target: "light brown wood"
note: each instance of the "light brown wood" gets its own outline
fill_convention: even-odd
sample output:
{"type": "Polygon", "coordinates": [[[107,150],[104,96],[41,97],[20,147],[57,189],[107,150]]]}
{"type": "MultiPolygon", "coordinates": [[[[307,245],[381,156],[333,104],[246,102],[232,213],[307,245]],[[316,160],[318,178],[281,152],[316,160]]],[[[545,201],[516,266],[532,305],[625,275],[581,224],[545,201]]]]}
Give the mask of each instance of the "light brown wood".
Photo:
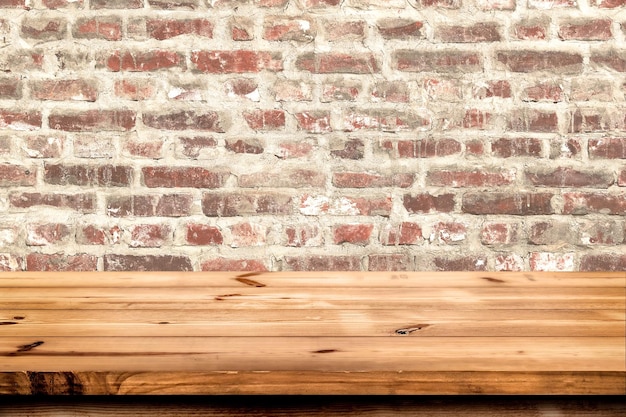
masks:
{"type": "Polygon", "coordinates": [[[123,394],[168,393],[217,394],[221,393],[276,394],[311,393],[384,394],[520,393],[529,394],[626,394],[626,273],[366,273],[362,272],[296,273],[4,273],[0,274],[0,394],[61,393],[123,394]]]}

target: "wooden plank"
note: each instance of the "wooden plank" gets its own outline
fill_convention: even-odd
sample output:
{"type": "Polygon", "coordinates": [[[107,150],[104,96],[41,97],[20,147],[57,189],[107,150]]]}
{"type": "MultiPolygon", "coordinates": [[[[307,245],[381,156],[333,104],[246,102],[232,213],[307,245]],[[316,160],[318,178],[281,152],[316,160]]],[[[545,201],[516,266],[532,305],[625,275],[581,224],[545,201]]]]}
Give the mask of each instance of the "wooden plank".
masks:
{"type": "Polygon", "coordinates": [[[313,311],[293,310],[256,311],[236,310],[228,312],[213,310],[182,312],[170,310],[170,314],[160,310],[145,311],[139,310],[89,310],[80,312],[64,310],[19,310],[5,316],[0,315],[0,336],[29,336],[33,337],[70,336],[230,336],[254,335],[275,336],[400,336],[419,337],[442,336],[517,336],[532,337],[555,336],[601,336],[626,337],[625,312],[616,310],[601,312],[582,312],[575,310],[542,311],[522,310],[505,310],[485,320],[485,312],[480,310],[419,312],[391,310],[346,310],[313,311]]]}
{"type": "MultiPolygon", "coordinates": [[[[626,394],[624,374],[619,372],[551,372],[547,371],[473,372],[387,372],[325,372],[303,371],[265,372],[73,372],[52,373],[38,372],[14,372],[0,373],[0,394],[94,395],[167,394],[220,395],[226,394],[267,395],[277,394],[298,395],[307,394],[358,395],[457,394],[606,394],[613,395],[626,394]]],[[[519,399],[508,401],[511,408],[519,399]]],[[[448,403],[453,398],[446,398],[442,403],[448,403]]],[[[360,402],[369,397],[361,397],[360,402]]],[[[325,400],[319,404],[326,404],[325,400]]]]}
{"type": "Polygon", "coordinates": [[[21,337],[0,337],[0,371],[36,370],[57,372],[71,369],[77,371],[327,371],[518,371],[522,369],[529,371],[615,371],[626,372],[626,341],[621,337],[544,337],[538,338],[516,337],[430,337],[424,338],[384,337],[252,337],[52,337],[37,339],[21,337]]]}
{"type": "Polygon", "coordinates": [[[500,287],[626,287],[626,272],[463,272],[431,272],[427,271],[411,272],[308,272],[304,271],[292,272],[143,272],[43,272],[29,271],[27,272],[0,272],[0,288],[21,287],[91,287],[95,288],[110,287],[168,287],[173,288],[188,287],[222,287],[239,286],[243,287],[261,285],[275,287],[329,287],[346,288],[359,287],[424,288],[500,287]]]}

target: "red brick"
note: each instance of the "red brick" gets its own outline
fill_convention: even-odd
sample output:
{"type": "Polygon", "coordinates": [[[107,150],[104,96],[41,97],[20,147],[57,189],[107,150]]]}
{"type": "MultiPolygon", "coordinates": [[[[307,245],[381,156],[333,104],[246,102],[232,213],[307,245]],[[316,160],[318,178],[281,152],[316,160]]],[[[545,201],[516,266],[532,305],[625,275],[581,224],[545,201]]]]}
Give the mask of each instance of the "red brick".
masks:
{"type": "Polygon", "coordinates": [[[85,254],[68,255],[61,253],[49,254],[31,253],[26,258],[26,270],[31,271],[96,271],[98,258],[96,256],[85,254]]]}
{"type": "Polygon", "coordinates": [[[236,271],[249,272],[262,272],[269,271],[263,260],[245,259],[235,259],[216,258],[203,261],[201,265],[201,271],[225,271],[232,272],[236,271]]]}
{"type": "Polygon", "coordinates": [[[335,244],[349,243],[363,246],[369,244],[370,239],[373,229],[373,224],[342,224],[333,226],[332,230],[333,234],[333,240],[335,244]]]}
{"type": "Polygon", "coordinates": [[[618,186],[622,187],[626,187],[626,169],[624,169],[619,173],[618,180],[618,186]]]}
{"type": "Polygon", "coordinates": [[[484,223],[480,232],[480,240],[483,245],[507,245],[518,242],[518,231],[519,227],[518,224],[504,223],[484,223]]]}
{"type": "Polygon", "coordinates": [[[79,79],[75,80],[45,80],[32,82],[30,86],[32,97],[39,100],[65,101],[69,100],[78,101],[85,101],[94,102],[98,97],[98,89],[95,82],[91,80],[84,80],[79,79]]]}
{"type": "Polygon", "coordinates": [[[335,172],[332,181],[334,186],[340,188],[362,188],[385,187],[391,187],[408,188],[412,186],[414,182],[414,175],[407,173],[400,173],[387,175],[361,172],[335,172]]]}
{"type": "Polygon", "coordinates": [[[558,116],[556,112],[536,110],[534,109],[517,109],[519,110],[514,110],[509,119],[508,124],[509,129],[519,132],[532,132],[555,133],[559,133],[558,116]]]}
{"type": "Polygon", "coordinates": [[[49,117],[49,124],[52,129],[76,132],[83,131],[128,131],[135,127],[136,116],[134,111],[128,110],[86,110],[88,111],[76,112],[52,113],[49,117]]]}
{"type": "Polygon", "coordinates": [[[311,155],[314,149],[314,145],[312,143],[302,142],[299,140],[288,140],[278,143],[278,150],[274,154],[278,157],[282,159],[299,158],[306,157],[311,155]]]}
{"type": "Polygon", "coordinates": [[[444,257],[434,257],[433,262],[436,270],[441,271],[487,271],[487,260],[484,256],[472,255],[468,256],[454,258],[444,257]]]}
{"type": "Polygon", "coordinates": [[[563,138],[562,140],[558,140],[550,141],[550,159],[565,158],[580,158],[583,147],[582,139],[576,138],[563,138]]]}
{"type": "Polygon", "coordinates": [[[90,18],[79,18],[74,25],[73,34],[73,38],[84,39],[101,39],[111,41],[118,41],[122,39],[122,22],[121,18],[113,16],[106,17],[101,16],[90,18]]]}
{"type": "Polygon", "coordinates": [[[468,26],[451,25],[439,26],[435,31],[435,39],[443,42],[458,43],[496,42],[501,41],[500,28],[496,23],[485,22],[487,23],[479,23],[468,26]]]}
{"type": "Polygon", "coordinates": [[[185,68],[185,60],[179,53],[171,51],[161,50],[137,51],[116,51],[110,54],[106,59],[106,67],[111,71],[117,72],[121,71],[138,72],[154,71],[173,68],[185,68]]]}
{"type": "Polygon", "coordinates": [[[307,111],[303,112],[295,113],[296,120],[298,124],[298,128],[309,133],[318,134],[328,133],[332,131],[330,124],[330,112],[322,111],[307,111]]]}
{"type": "Polygon", "coordinates": [[[42,15],[41,17],[34,17],[26,16],[21,24],[21,34],[23,38],[32,39],[39,41],[52,41],[61,40],[65,38],[67,34],[67,21],[62,18],[47,18],[42,15]]]}
{"type": "Polygon", "coordinates": [[[316,256],[304,256],[300,257],[294,256],[285,256],[283,259],[283,270],[290,271],[357,271],[361,270],[361,261],[359,257],[353,256],[339,256],[320,255],[316,256]]]}
{"type": "Polygon", "coordinates": [[[161,195],[151,195],[111,196],[107,198],[106,204],[106,212],[108,216],[115,217],[126,217],[130,216],[147,217],[181,217],[190,215],[193,198],[190,194],[163,194],[161,195]]]}
{"type": "Polygon", "coordinates": [[[525,88],[522,92],[522,101],[533,102],[545,101],[557,103],[563,101],[563,90],[559,84],[547,82],[548,83],[541,83],[525,88]]]}
{"type": "Polygon", "coordinates": [[[430,236],[430,242],[436,242],[448,244],[452,244],[466,240],[467,234],[467,228],[464,224],[457,222],[439,222],[433,226],[433,229],[430,236]]]}
{"type": "Polygon", "coordinates": [[[392,206],[392,200],[390,196],[382,197],[354,197],[350,196],[330,197],[322,195],[307,195],[302,196],[300,203],[300,213],[304,215],[314,216],[325,215],[345,215],[352,216],[357,215],[390,217],[392,206]]]}
{"type": "Polygon", "coordinates": [[[35,136],[28,136],[25,140],[23,148],[24,152],[31,158],[56,158],[60,157],[63,151],[65,143],[65,136],[49,135],[44,136],[39,135],[35,136]]]}
{"type": "Polygon", "coordinates": [[[340,73],[361,74],[380,73],[380,68],[379,62],[373,54],[361,53],[344,54],[342,53],[306,53],[298,57],[295,63],[297,69],[319,74],[340,73]]]}
{"type": "Polygon", "coordinates": [[[328,20],[323,23],[323,28],[325,32],[326,40],[330,42],[343,41],[362,41],[365,37],[365,29],[366,25],[364,21],[348,21],[341,19],[343,20],[328,20]]]}
{"type": "Polygon", "coordinates": [[[372,101],[378,102],[409,103],[410,95],[407,83],[402,81],[381,81],[383,82],[378,82],[372,87],[371,92],[372,101]]]}
{"type": "Polygon", "coordinates": [[[322,87],[322,95],[321,100],[322,102],[345,101],[356,101],[359,94],[360,87],[356,86],[335,84],[324,84],[322,87]]]}
{"type": "Polygon", "coordinates": [[[619,72],[626,72],[626,51],[620,50],[609,50],[607,51],[592,52],[590,60],[592,66],[598,67],[619,72]]]}
{"type": "Polygon", "coordinates": [[[570,96],[569,94],[570,101],[602,101],[611,102],[614,100],[613,85],[612,81],[604,79],[595,79],[587,77],[580,77],[582,78],[573,79],[571,85],[570,96]]]}
{"type": "Polygon", "coordinates": [[[576,230],[569,222],[559,221],[540,221],[532,224],[530,228],[528,242],[537,245],[553,245],[574,244],[578,243],[578,234],[576,230]]]}
{"type": "Polygon", "coordinates": [[[362,140],[353,138],[345,141],[341,140],[337,140],[333,143],[331,141],[331,150],[330,154],[335,157],[343,159],[347,159],[356,160],[363,159],[364,155],[364,144],[362,140]]]}
{"type": "Polygon", "coordinates": [[[483,99],[496,97],[499,98],[512,98],[511,87],[509,82],[505,80],[499,80],[497,81],[487,81],[486,85],[480,85],[475,87],[473,95],[474,95],[474,98],[483,99]]]}
{"type": "Polygon", "coordinates": [[[408,271],[412,270],[412,264],[411,257],[405,254],[373,254],[368,256],[368,271],[408,271]]]}
{"type": "Polygon", "coordinates": [[[529,0],[528,4],[528,8],[533,9],[540,9],[544,10],[566,8],[574,8],[578,6],[576,0],[529,0]]]}
{"type": "Polygon", "coordinates": [[[403,197],[403,204],[406,210],[411,213],[449,212],[453,211],[455,203],[455,198],[454,194],[449,194],[433,195],[425,193],[413,195],[406,193],[403,197]]]}
{"type": "Polygon", "coordinates": [[[162,139],[158,139],[152,142],[148,141],[135,140],[131,140],[124,142],[124,151],[130,155],[134,157],[148,158],[153,159],[159,159],[163,158],[163,151],[164,143],[162,139]]]}
{"type": "Polygon", "coordinates": [[[201,3],[205,3],[198,0],[148,0],[150,7],[154,9],[175,10],[195,10],[199,8],[201,3]]]}
{"type": "Polygon", "coordinates": [[[520,215],[524,216],[531,215],[553,214],[554,210],[551,205],[552,193],[509,193],[505,192],[475,193],[471,193],[464,193],[462,201],[462,212],[472,214],[482,215],[489,214],[497,214],[520,215]]]}
{"type": "Polygon", "coordinates": [[[102,165],[98,166],[88,165],[77,165],[51,164],[45,163],[44,180],[47,184],[62,185],[96,186],[109,187],[122,187],[131,185],[133,176],[133,170],[131,166],[113,165],[102,165]]]}
{"type": "Polygon", "coordinates": [[[465,114],[461,124],[462,127],[468,129],[476,129],[483,130],[488,128],[491,122],[492,118],[492,114],[487,111],[476,109],[469,109],[465,111],[465,114]]]}
{"type": "Polygon", "coordinates": [[[419,112],[413,111],[408,112],[383,109],[377,109],[371,110],[367,109],[349,109],[344,115],[343,120],[344,131],[371,130],[389,132],[396,132],[410,130],[429,130],[431,126],[431,115],[425,110],[419,112]]]}
{"type": "Polygon", "coordinates": [[[524,271],[524,261],[520,255],[514,254],[500,254],[495,257],[495,271],[524,271]]]}
{"type": "Polygon", "coordinates": [[[534,186],[547,187],[576,188],[582,187],[603,188],[607,188],[614,183],[613,172],[586,170],[580,170],[564,167],[560,167],[555,169],[549,168],[535,168],[526,170],[526,177],[534,186]]]}
{"type": "Polygon", "coordinates": [[[256,139],[226,139],[225,148],[232,152],[243,154],[260,154],[264,152],[263,144],[260,140],[256,139]]]}
{"type": "Polygon", "coordinates": [[[407,19],[382,19],[377,21],[377,29],[383,39],[399,39],[420,38],[424,38],[424,34],[422,32],[423,22],[407,19]]]}
{"type": "Polygon", "coordinates": [[[559,26],[558,35],[561,40],[584,40],[588,41],[601,40],[608,40],[612,37],[611,24],[611,20],[607,19],[600,19],[596,20],[575,21],[567,23],[563,23],[559,26]]]}
{"type": "Polygon", "coordinates": [[[78,244],[89,245],[111,245],[119,243],[123,231],[117,226],[108,227],[102,226],[88,225],[79,229],[76,236],[76,240],[78,244]]]}
{"type": "Polygon", "coordinates": [[[148,127],[156,129],[177,131],[190,129],[223,133],[225,129],[223,121],[217,112],[206,110],[182,110],[166,113],[143,113],[143,123],[148,127]]]}
{"type": "Polygon", "coordinates": [[[186,225],[186,243],[193,245],[221,245],[223,242],[223,237],[219,228],[203,224],[191,223],[186,225]]]}
{"type": "Polygon", "coordinates": [[[136,9],[143,8],[143,0],[90,0],[90,8],[95,9],[136,9]]]}
{"type": "Polygon", "coordinates": [[[234,17],[231,22],[231,36],[234,41],[249,41],[254,39],[254,21],[250,19],[239,17],[234,17]]]}
{"type": "Polygon", "coordinates": [[[626,5],[626,0],[591,0],[590,2],[592,6],[598,7],[599,8],[610,9],[614,8],[625,7],[626,5]]]}
{"type": "Polygon", "coordinates": [[[626,271],[626,254],[589,254],[583,256],[580,263],[580,271],[597,271],[601,272],[610,271],[626,271]]]}
{"type": "Polygon", "coordinates": [[[213,24],[210,20],[204,19],[190,19],[186,20],[164,19],[148,19],[146,22],[146,28],[149,37],[159,40],[164,40],[183,35],[193,35],[206,38],[213,38],[213,24]]]}
{"type": "Polygon", "coordinates": [[[626,232],[626,225],[622,222],[602,219],[604,220],[598,220],[582,222],[581,221],[579,238],[577,243],[584,245],[619,245],[626,242],[625,238],[626,232]]]}
{"type": "Polygon", "coordinates": [[[444,138],[444,139],[403,140],[395,142],[389,141],[383,141],[381,145],[381,149],[390,151],[394,157],[405,158],[422,158],[441,157],[459,154],[462,149],[461,145],[457,140],[444,138]]]}
{"type": "Polygon", "coordinates": [[[56,244],[65,240],[67,240],[70,235],[70,229],[65,224],[53,223],[47,224],[29,224],[26,228],[26,246],[46,246],[56,244]]]}
{"type": "Polygon", "coordinates": [[[483,64],[481,56],[474,52],[453,51],[449,50],[431,51],[399,50],[392,55],[394,67],[401,71],[414,72],[460,73],[465,73],[480,72],[483,68],[483,64]]]}
{"type": "Polygon", "coordinates": [[[156,166],[154,167],[146,167],[142,168],[143,180],[144,184],[150,188],[162,187],[169,188],[187,187],[198,188],[208,188],[210,189],[222,187],[227,179],[229,174],[198,167],[174,167],[156,166]]]}
{"type": "Polygon", "coordinates": [[[94,212],[96,207],[96,195],[92,193],[66,194],[64,193],[31,193],[20,192],[9,195],[10,202],[12,207],[21,208],[27,208],[39,206],[48,206],[60,208],[67,208],[86,213],[94,212]]]}
{"type": "Polygon", "coordinates": [[[541,71],[548,71],[552,73],[558,73],[567,74],[578,73],[582,71],[583,57],[579,54],[566,52],[554,51],[518,50],[512,51],[501,51],[496,53],[496,59],[501,63],[509,70],[513,72],[527,73],[541,71]]]}
{"type": "Polygon", "coordinates": [[[160,224],[137,224],[130,227],[131,238],[129,246],[134,248],[141,247],[157,248],[166,245],[171,238],[171,230],[168,225],[160,224]]]}
{"type": "Polygon", "coordinates": [[[500,138],[491,144],[492,151],[495,156],[504,158],[529,156],[534,157],[541,157],[542,151],[542,142],[540,139],[528,138],[500,138]]]}
{"type": "Polygon", "coordinates": [[[383,228],[380,233],[379,240],[382,245],[416,245],[422,242],[423,238],[421,225],[410,222],[403,222],[398,225],[388,225],[383,228]]]}
{"type": "Polygon", "coordinates": [[[575,271],[574,257],[574,253],[566,253],[562,254],[560,253],[538,252],[532,252],[530,255],[530,267],[532,271],[575,271]]]}
{"type": "Polygon", "coordinates": [[[564,202],[563,214],[583,215],[590,213],[599,213],[613,215],[626,215],[626,194],[617,194],[613,195],[609,194],[588,192],[574,192],[563,194],[564,202]]]}
{"type": "Polygon", "coordinates": [[[241,174],[238,178],[238,185],[242,188],[250,188],[265,187],[269,186],[273,188],[296,188],[323,187],[326,182],[326,175],[319,170],[313,169],[286,169],[282,168],[278,170],[275,169],[248,174],[241,174]]]}
{"type": "Polygon", "coordinates": [[[258,102],[260,100],[260,96],[258,88],[259,86],[257,81],[253,79],[243,78],[238,78],[229,80],[225,84],[226,93],[227,93],[229,97],[237,97],[246,98],[254,102],[258,102]]]}
{"type": "Polygon", "coordinates": [[[19,8],[28,9],[31,7],[25,5],[26,1],[24,0],[0,0],[0,8],[19,8]]]}
{"type": "Polygon", "coordinates": [[[191,57],[191,61],[195,66],[197,70],[208,73],[220,74],[225,73],[257,73],[266,70],[274,72],[283,71],[282,55],[279,53],[273,53],[261,51],[231,50],[233,51],[192,51],[191,57]]]}
{"type": "Polygon", "coordinates": [[[303,224],[303,225],[291,226],[285,227],[285,234],[287,242],[285,246],[294,247],[306,247],[321,246],[323,243],[323,237],[318,226],[314,225],[310,225],[303,224]]]}
{"type": "Polygon", "coordinates": [[[425,8],[430,8],[430,7],[434,8],[449,9],[457,9],[461,7],[461,0],[415,0],[415,2],[425,8]]]}
{"type": "Polygon", "coordinates": [[[82,9],[83,7],[83,0],[43,0],[42,3],[46,8],[53,9],[75,8],[82,9]]]}
{"type": "Polygon", "coordinates": [[[0,99],[9,99],[16,100],[22,98],[22,84],[21,80],[17,77],[4,77],[0,79],[0,99]]]}
{"type": "Polygon", "coordinates": [[[0,128],[5,129],[25,131],[35,130],[41,128],[42,122],[42,116],[40,112],[29,111],[25,110],[21,111],[15,111],[4,109],[0,109],[0,128]]]}
{"type": "Polygon", "coordinates": [[[5,272],[10,271],[10,272],[17,271],[24,271],[24,259],[20,256],[15,255],[6,253],[0,253],[0,270],[5,272]]]}
{"type": "MultiPolygon", "coordinates": [[[[254,0],[254,4],[259,7],[265,7],[269,8],[273,7],[284,8],[286,7],[289,0],[254,0]]],[[[234,0],[237,1],[239,0],[234,0]]]]}
{"type": "Polygon", "coordinates": [[[279,79],[274,85],[273,89],[276,101],[283,101],[287,102],[292,101],[312,101],[312,86],[311,84],[296,80],[279,79]]]}
{"type": "Polygon", "coordinates": [[[493,187],[507,185],[511,184],[516,178],[516,173],[514,169],[498,170],[493,171],[477,170],[432,170],[427,173],[427,185],[457,187],[493,187]]]}
{"type": "Polygon", "coordinates": [[[114,90],[116,96],[123,99],[138,101],[154,98],[157,89],[153,80],[147,79],[124,79],[115,81],[114,90]]]}
{"type": "Polygon", "coordinates": [[[285,194],[271,193],[208,193],[203,193],[202,202],[202,210],[205,215],[211,217],[226,217],[256,215],[287,215],[293,213],[292,200],[291,196],[285,194]]]}
{"type": "Polygon", "coordinates": [[[190,259],[186,256],[158,255],[132,255],[108,254],[104,256],[104,271],[192,271],[193,269],[190,259]]]}
{"type": "Polygon", "coordinates": [[[513,37],[522,40],[542,40],[546,39],[548,35],[549,25],[549,19],[540,19],[538,20],[521,21],[515,24],[512,28],[512,33],[513,37]]]}
{"type": "Polygon", "coordinates": [[[98,159],[110,159],[116,157],[117,153],[116,142],[115,144],[117,138],[115,134],[105,135],[95,135],[92,133],[90,134],[73,135],[73,155],[79,158],[98,159]],[[93,139],[97,136],[97,140],[93,139]]]}
{"type": "Polygon", "coordinates": [[[249,127],[254,130],[280,130],[285,128],[285,112],[282,110],[266,110],[258,109],[253,111],[244,111],[243,116],[249,127]]]}
{"type": "Polygon", "coordinates": [[[310,19],[301,17],[275,16],[269,16],[265,18],[264,25],[263,39],[270,41],[285,41],[306,42],[310,42],[315,39],[316,33],[313,23],[310,19]]]}
{"type": "Polygon", "coordinates": [[[312,8],[318,9],[323,8],[335,6],[338,6],[341,2],[341,0],[300,0],[300,2],[299,2],[302,7],[307,9],[312,8]]]}
{"type": "Polygon", "coordinates": [[[615,126],[609,115],[606,113],[606,109],[577,109],[572,113],[568,131],[575,133],[601,131],[615,130],[615,126]]]}
{"type": "Polygon", "coordinates": [[[35,167],[28,167],[5,163],[0,165],[0,187],[29,186],[34,186],[36,181],[37,171],[35,167]]]}
{"type": "Polygon", "coordinates": [[[265,226],[258,224],[246,222],[239,223],[229,226],[232,238],[230,246],[235,248],[239,247],[256,246],[263,246],[266,242],[268,231],[265,226]]]}

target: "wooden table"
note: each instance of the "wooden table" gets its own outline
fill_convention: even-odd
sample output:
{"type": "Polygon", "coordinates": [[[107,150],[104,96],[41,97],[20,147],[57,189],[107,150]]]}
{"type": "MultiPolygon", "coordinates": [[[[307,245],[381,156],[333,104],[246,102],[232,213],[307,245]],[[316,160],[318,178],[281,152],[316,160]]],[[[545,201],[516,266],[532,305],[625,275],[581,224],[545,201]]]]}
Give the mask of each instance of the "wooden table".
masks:
{"type": "Polygon", "coordinates": [[[474,394],[626,394],[626,272],[613,273],[357,272],[203,273],[183,272],[23,272],[0,274],[0,394],[474,394]]]}

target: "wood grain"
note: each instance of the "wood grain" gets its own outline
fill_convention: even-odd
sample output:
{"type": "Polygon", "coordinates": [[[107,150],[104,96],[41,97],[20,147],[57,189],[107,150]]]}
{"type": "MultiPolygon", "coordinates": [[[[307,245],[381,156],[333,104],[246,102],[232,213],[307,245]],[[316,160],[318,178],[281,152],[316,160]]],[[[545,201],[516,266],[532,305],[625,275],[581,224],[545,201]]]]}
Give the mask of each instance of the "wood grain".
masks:
{"type": "Polygon", "coordinates": [[[236,394],[450,394],[454,393],[527,394],[626,394],[626,273],[292,273],[4,273],[0,274],[0,394],[146,394],[151,393],[236,394]]]}

